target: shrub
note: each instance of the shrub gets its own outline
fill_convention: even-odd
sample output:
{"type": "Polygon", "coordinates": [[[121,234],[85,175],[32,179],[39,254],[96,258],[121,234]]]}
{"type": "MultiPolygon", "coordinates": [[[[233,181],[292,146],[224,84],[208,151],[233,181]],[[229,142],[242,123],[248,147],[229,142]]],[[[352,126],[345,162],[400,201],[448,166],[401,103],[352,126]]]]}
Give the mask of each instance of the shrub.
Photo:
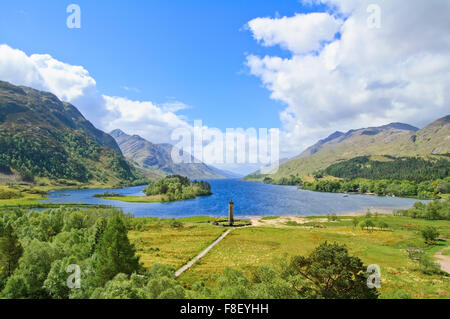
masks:
{"type": "Polygon", "coordinates": [[[426,244],[434,244],[434,243],[439,236],[440,235],[438,231],[435,227],[431,226],[428,226],[421,230],[421,234],[424,239],[426,244]]]}

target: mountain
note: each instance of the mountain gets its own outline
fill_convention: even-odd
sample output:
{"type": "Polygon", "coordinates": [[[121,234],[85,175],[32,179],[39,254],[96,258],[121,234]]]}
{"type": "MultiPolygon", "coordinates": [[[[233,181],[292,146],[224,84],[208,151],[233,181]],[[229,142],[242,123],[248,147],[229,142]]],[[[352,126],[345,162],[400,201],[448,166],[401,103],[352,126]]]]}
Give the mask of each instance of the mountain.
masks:
{"type": "Polygon", "coordinates": [[[170,174],[177,174],[188,177],[192,179],[212,179],[223,178],[226,176],[215,169],[213,169],[203,163],[193,163],[194,158],[192,156],[192,163],[183,163],[177,164],[173,162],[171,155],[174,146],[168,143],[160,144],[154,144],[137,135],[129,135],[118,129],[116,129],[109,134],[115,139],[126,158],[131,162],[145,171],[151,174],[156,174],[162,176],[170,174]]]}
{"type": "Polygon", "coordinates": [[[229,179],[237,178],[241,178],[245,175],[243,175],[233,172],[226,170],[220,169],[216,167],[210,165],[209,168],[216,172],[217,173],[225,177],[226,178],[231,178],[229,179]]]}
{"type": "MultiPolygon", "coordinates": [[[[427,156],[450,153],[450,115],[437,120],[420,130],[413,126],[401,123],[392,123],[384,126],[364,128],[349,131],[345,133],[337,131],[326,138],[319,141],[288,162],[281,165],[276,173],[270,175],[274,179],[278,179],[284,177],[288,177],[292,175],[302,177],[310,175],[319,170],[325,169],[332,164],[357,157],[362,156],[382,155],[401,156],[427,156]]],[[[250,176],[246,179],[259,179],[264,178],[261,176],[250,176]]]]}
{"type": "MultiPolygon", "coordinates": [[[[259,180],[261,177],[266,175],[262,173],[262,168],[261,168],[248,175],[243,178],[246,180],[259,180]]],[[[281,165],[290,161],[292,159],[290,158],[283,158],[279,160],[279,165],[281,165]]],[[[265,168],[267,170],[271,169],[271,166],[269,165],[262,167],[265,168]]]]}
{"type": "Polygon", "coordinates": [[[142,176],[131,166],[127,163],[114,139],[109,135],[95,128],[73,105],[61,101],[53,94],[26,87],[13,85],[7,82],[0,81],[0,164],[3,168],[1,173],[4,179],[9,175],[19,174],[23,180],[39,179],[63,184],[82,183],[105,185],[119,185],[133,182],[142,176]]]}
{"type": "Polygon", "coordinates": [[[360,134],[365,135],[371,136],[376,135],[384,131],[392,130],[405,131],[410,131],[414,132],[420,130],[413,126],[407,124],[399,123],[390,123],[392,124],[385,125],[378,127],[372,127],[356,130],[351,130],[345,133],[338,131],[332,134],[326,138],[318,141],[317,143],[309,147],[296,158],[308,157],[318,152],[324,147],[335,145],[341,143],[346,140],[360,134]]]}

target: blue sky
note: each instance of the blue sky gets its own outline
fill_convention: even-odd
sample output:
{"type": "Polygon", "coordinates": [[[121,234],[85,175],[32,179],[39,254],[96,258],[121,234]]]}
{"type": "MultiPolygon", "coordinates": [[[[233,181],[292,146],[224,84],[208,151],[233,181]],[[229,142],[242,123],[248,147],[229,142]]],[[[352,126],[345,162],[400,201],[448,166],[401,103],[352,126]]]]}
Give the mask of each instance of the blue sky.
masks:
{"type": "Polygon", "coordinates": [[[82,29],[67,29],[66,24],[66,6],[72,2],[62,1],[14,1],[0,2],[0,42],[23,51],[28,55],[37,53],[50,54],[57,60],[74,65],[82,65],[96,81],[98,90],[110,96],[125,96],[131,99],[152,101],[160,104],[175,99],[192,107],[179,112],[192,120],[201,118],[208,126],[223,129],[230,127],[280,127],[279,112],[285,107],[281,102],[270,99],[270,92],[262,86],[259,79],[249,74],[245,64],[246,54],[276,54],[280,56],[289,56],[289,52],[276,48],[261,47],[253,38],[250,31],[244,28],[247,22],[257,17],[290,16],[298,12],[305,12],[318,9],[310,6],[302,6],[297,0],[271,1],[252,0],[248,1],[186,1],[180,0],[162,1],[75,1],[81,8],[82,29]],[[134,88],[127,91],[123,87],[134,88]]]}

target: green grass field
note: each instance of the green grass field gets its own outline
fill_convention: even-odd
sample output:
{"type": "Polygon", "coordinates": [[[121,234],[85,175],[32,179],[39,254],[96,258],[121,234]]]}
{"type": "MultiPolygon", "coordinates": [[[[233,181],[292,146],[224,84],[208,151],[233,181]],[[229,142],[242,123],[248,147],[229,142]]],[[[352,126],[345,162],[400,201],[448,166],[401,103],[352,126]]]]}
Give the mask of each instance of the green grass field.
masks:
{"type": "Polygon", "coordinates": [[[129,236],[130,240],[135,244],[144,266],[148,267],[156,263],[166,264],[175,268],[179,268],[189,261],[210,244],[225,231],[225,228],[213,226],[210,222],[212,218],[206,217],[196,217],[194,218],[185,218],[176,220],[183,223],[183,227],[175,228],[171,226],[169,221],[155,219],[145,225],[145,231],[130,231],[129,236]]]}
{"type": "MultiPolygon", "coordinates": [[[[388,230],[365,231],[352,226],[351,217],[341,217],[335,222],[321,222],[322,228],[317,228],[317,222],[287,226],[283,224],[241,228],[234,229],[228,236],[188,271],[179,278],[187,287],[199,280],[212,283],[216,275],[228,267],[238,268],[249,274],[258,266],[266,264],[275,264],[287,256],[308,254],[320,243],[326,241],[344,244],[348,247],[350,253],[361,258],[366,265],[377,264],[381,267],[382,281],[381,298],[403,298],[407,297],[418,298],[450,298],[450,279],[440,275],[427,275],[419,271],[419,263],[409,259],[405,248],[413,246],[424,248],[427,255],[432,256],[437,252],[450,244],[450,240],[442,241],[431,247],[424,244],[420,234],[420,229],[427,225],[432,225],[438,228],[442,237],[450,238],[450,221],[432,221],[385,215],[372,218],[385,221],[389,226],[388,230]]],[[[203,250],[225,230],[221,227],[215,227],[205,222],[207,218],[200,222],[191,220],[178,230],[165,226],[153,226],[141,232],[134,231],[130,233],[130,237],[140,250],[141,259],[147,267],[157,262],[179,267],[203,250]]]]}
{"type": "Polygon", "coordinates": [[[110,200],[114,200],[126,202],[139,203],[151,203],[162,202],[163,200],[163,196],[161,195],[154,195],[150,196],[116,196],[118,197],[111,196],[105,197],[101,197],[99,198],[110,200]]]}

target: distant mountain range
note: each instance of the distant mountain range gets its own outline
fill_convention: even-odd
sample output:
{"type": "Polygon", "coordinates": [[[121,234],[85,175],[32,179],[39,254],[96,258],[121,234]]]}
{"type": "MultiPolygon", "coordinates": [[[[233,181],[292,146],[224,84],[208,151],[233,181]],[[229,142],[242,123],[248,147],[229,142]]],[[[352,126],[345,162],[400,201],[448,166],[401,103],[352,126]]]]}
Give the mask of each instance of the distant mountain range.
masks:
{"type": "Polygon", "coordinates": [[[47,181],[60,184],[69,184],[76,182],[103,185],[121,185],[125,183],[131,183],[143,177],[138,171],[125,160],[118,145],[111,136],[95,128],[73,105],[61,101],[53,94],[26,87],[13,85],[7,82],[0,81],[0,181],[42,179],[41,183],[47,181]]]}
{"type": "MultiPolygon", "coordinates": [[[[79,184],[118,186],[140,182],[144,177],[159,178],[169,174],[178,174],[196,179],[235,178],[240,176],[235,174],[209,166],[203,163],[186,163],[176,164],[172,161],[171,154],[174,147],[170,144],[154,144],[136,135],[131,136],[119,130],[115,130],[109,135],[95,128],[73,105],[61,101],[53,94],[0,81],[0,183],[37,180],[39,183],[64,185],[79,184]]],[[[296,157],[282,162],[278,171],[270,176],[274,179],[292,176],[305,177],[336,163],[362,156],[385,155],[408,157],[420,156],[424,158],[433,157],[450,153],[450,114],[420,129],[403,123],[392,123],[388,125],[351,130],[345,133],[336,132],[314,144],[296,157]]],[[[261,180],[266,176],[258,173],[246,177],[246,179],[261,180]]]]}
{"type": "MultiPolygon", "coordinates": [[[[450,153],[450,114],[437,120],[420,130],[413,126],[401,123],[393,123],[378,127],[363,128],[349,131],[345,133],[341,132],[336,132],[306,149],[301,154],[281,165],[275,174],[270,174],[271,178],[276,179],[292,176],[304,177],[310,175],[319,170],[324,169],[332,164],[360,156],[380,155],[403,156],[416,156],[427,157],[450,153]]],[[[245,178],[251,180],[260,180],[265,177],[260,174],[252,174],[245,178]]]]}
{"type": "Polygon", "coordinates": [[[171,155],[174,146],[168,143],[160,144],[155,144],[137,135],[129,135],[118,129],[117,129],[109,133],[117,142],[122,152],[128,160],[148,174],[163,176],[171,174],[177,174],[188,177],[192,179],[213,179],[237,177],[235,174],[215,168],[209,166],[203,163],[194,163],[194,158],[191,156],[191,163],[181,163],[177,164],[173,162],[171,155]]]}

